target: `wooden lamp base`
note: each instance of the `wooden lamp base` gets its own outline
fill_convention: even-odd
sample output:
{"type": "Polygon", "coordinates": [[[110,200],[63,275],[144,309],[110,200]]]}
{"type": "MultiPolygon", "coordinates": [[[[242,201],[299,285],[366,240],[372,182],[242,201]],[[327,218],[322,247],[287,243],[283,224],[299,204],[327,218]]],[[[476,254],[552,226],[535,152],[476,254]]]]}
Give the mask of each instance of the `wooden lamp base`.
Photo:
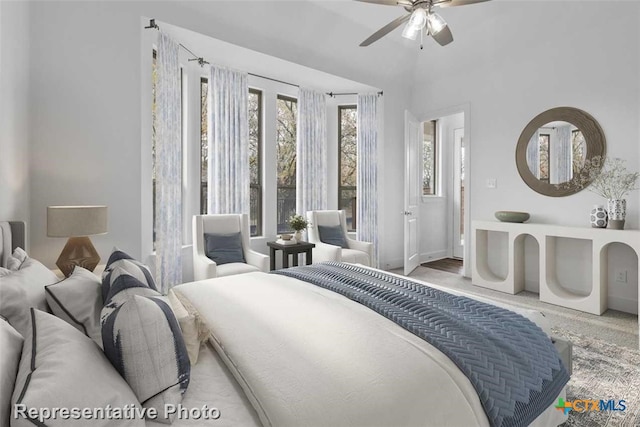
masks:
{"type": "Polygon", "coordinates": [[[70,237],[62,251],[56,263],[56,264],[65,277],[69,277],[76,266],[80,266],[92,272],[101,260],[98,253],[88,237],[84,236],[82,237],[70,237]]]}

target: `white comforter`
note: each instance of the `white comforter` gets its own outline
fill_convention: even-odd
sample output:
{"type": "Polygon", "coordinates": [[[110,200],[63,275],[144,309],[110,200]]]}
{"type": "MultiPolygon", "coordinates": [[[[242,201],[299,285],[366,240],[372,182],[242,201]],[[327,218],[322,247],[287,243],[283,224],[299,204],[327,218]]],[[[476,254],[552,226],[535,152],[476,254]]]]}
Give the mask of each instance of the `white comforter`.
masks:
{"type": "MultiPolygon", "coordinates": [[[[264,426],[283,427],[394,426],[489,426],[488,422],[476,392],[466,376],[443,354],[423,340],[369,309],[338,294],[292,278],[262,273],[252,273],[185,284],[175,288],[188,298],[205,318],[212,331],[214,344],[255,408],[264,426]]],[[[554,426],[566,421],[561,412],[551,407],[533,423],[540,426],[554,426]]],[[[537,312],[525,311],[525,315],[538,323],[543,319],[537,312]]]]}

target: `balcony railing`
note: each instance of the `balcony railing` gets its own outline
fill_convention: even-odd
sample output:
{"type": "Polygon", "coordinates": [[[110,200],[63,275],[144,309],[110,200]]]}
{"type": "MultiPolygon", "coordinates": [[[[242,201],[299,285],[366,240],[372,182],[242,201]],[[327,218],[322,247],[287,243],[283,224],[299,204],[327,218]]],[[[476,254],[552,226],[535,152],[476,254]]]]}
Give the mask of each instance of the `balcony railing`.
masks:
{"type": "MultiPolygon", "coordinates": [[[[249,223],[251,234],[251,236],[258,236],[262,235],[262,186],[255,184],[250,184],[250,204],[249,223]]],[[[200,198],[201,214],[207,214],[208,208],[207,204],[208,198],[208,189],[207,182],[201,182],[200,191],[200,198]]]]}
{"type": "Polygon", "coordinates": [[[276,207],[277,219],[277,232],[278,234],[290,232],[292,231],[288,223],[289,218],[296,213],[296,186],[278,186],[277,191],[277,203],[276,207]]]}
{"type": "MultiPolygon", "coordinates": [[[[277,234],[287,233],[292,231],[288,223],[289,218],[296,213],[296,186],[277,186],[277,193],[276,210],[277,234]]],[[[250,187],[251,198],[249,222],[250,224],[251,236],[257,236],[262,235],[262,187],[253,183],[250,187]]],[[[356,231],[356,225],[357,208],[356,187],[348,187],[344,186],[340,188],[339,209],[344,209],[346,212],[346,217],[347,227],[349,231],[356,231]]],[[[200,202],[201,210],[201,214],[207,214],[207,182],[201,182],[200,202]]]]}

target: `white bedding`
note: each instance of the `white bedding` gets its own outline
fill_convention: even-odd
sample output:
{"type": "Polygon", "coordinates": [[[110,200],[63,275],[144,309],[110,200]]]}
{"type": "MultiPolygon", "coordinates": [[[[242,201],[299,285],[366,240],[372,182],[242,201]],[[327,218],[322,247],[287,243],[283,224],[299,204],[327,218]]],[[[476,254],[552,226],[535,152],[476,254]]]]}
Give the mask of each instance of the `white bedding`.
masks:
{"type": "MultiPolygon", "coordinates": [[[[462,372],[443,354],[421,339],[367,308],[333,292],[291,278],[261,273],[251,273],[180,285],[177,289],[185,295],[205,318],[211,329],[215,346],[256,410],[264,426],[284,427],[289,426],[382,426],[386,427],[419,426],[489,426],[488,421],[473,386],[462,372]]],[[[566,420],[563,414],[551,406],[533,425],[546,427],[560,424],[566,420]]],[[[548,326],[541,315],[536,312],[511,308],[540,324],[548,332],[548,326]]]]}
{"type": "MultiPolygon", "coordinates": [[[[209,345],[201,346],[198,362],[192,366],[190,383],[183,400],[182,404],[185,409],[202,408],[204,404],[211,408],[216,408],[221,412],[218,419],[201,420],[176,419],[171,426],[176,427],[203,427],[207,426],[224,427],[260,427],[261,424],[255,411],[242,390],[214,349],[209,345]]],[[[158,427],[167,425],[152,421],[146,421],[146,427],[158,427]]]]}

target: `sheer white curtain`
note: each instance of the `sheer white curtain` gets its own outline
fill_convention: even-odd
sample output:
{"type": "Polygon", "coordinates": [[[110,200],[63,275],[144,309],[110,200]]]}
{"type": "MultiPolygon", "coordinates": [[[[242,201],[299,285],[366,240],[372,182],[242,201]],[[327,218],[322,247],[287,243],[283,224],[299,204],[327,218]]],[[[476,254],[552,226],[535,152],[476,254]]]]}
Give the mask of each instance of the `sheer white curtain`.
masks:
{"type": "Polygon", "coordinates": [[[249,142],[248,115],[248,74],[221,67],[211,66],[209,84],[208,125],[209,157],[208,198],[209,202],[208,213],[213,214],[244,213],[248,214],[250,206],[249,196],[249,161],[248,146],[249,142]]]}
{"type": "Polygon", "coordinates": [[[156,280],[162,291],[166,293],[171,287],[182,282],[182,220],[181,117],[180,73],[178,57],[179,46],[167,34],[159,33],[157,57],[155,165],[155,216],[156,280]]]}
{"type": "Polygon", "coordinates": [[[373,267],[378,267],[378,183],[377,169],[378,135],[378,121],[377,117],[378,101],[378,94],[359,94],[357,102],[357,148],[358,156],[357,179],[357,240],[370,242],[374,244],[372,264],[373,267]]]}
{"type": "Polygon", "coordinates": [[[571,130],[570,126],[560,126],[556,128],[556,140],[557,142],[555,158],[556,165],[556,172],[555,177],[552,177],[551,183],[563,183],[572,180],[572,160],[571,137],[571,130]]]}
{"type": "Polygon", "coordinates": [[[296,181],[296,206],[298,213],[305,215],[306,211],[327,209],[327,141],[326,94],[302,88],[300,88],[298,99],[297,142],[296,181]]]}
{"type": "Polygon", "coordinates": [[[533,174],[536,178],[540,179],[540,158],[539,135],[539,131],[536,131],[529,141],[526,152],[526,156],[527,162],[529,169],[533,174]]]}

